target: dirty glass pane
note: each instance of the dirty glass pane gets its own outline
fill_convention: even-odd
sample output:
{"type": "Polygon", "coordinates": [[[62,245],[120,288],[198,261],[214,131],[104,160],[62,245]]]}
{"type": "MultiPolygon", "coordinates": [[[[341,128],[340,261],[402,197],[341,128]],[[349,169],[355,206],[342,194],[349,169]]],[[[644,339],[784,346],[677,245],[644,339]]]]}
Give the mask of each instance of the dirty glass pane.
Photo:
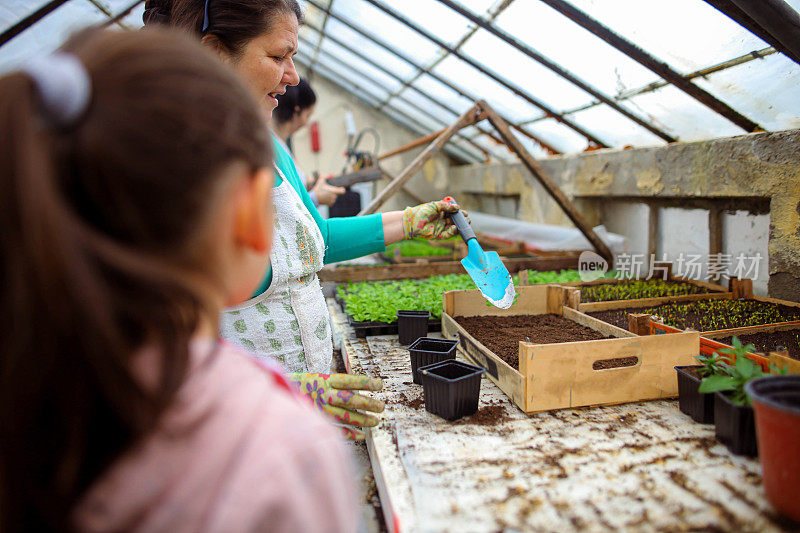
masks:
{"type": "MultiPolygon", "coordinates": [[[[663,145],[665,141],[629,119],[615,110],[605,105],[601,105],[570,115],[569,118],[613,147],[622,147],[627,145],[636,146],[650,146],[663,145]]],[[[633,107],[624,104],[629,110],[633,111],[633,107]]]]}
{"type": "Polygon", "coordinates": [[[46,0],[4,0],[0,5],[0,31],[4,31],[15,24],[20,20],[31,14],[49,2],[46,0]]]}
{"type": "Polygon", "coordinates": [[[415,80],[412,85],[417,88],[435,98],[441,102],[445,103],[458,112],[462,113],[468,109],[473,103],[473,101],[459,94],[428,74],[424,74],[415,80]]]}
{"type": "Polygon", "coordinates": [[[367,29],[372,33],[378,35],[392,47],[420,63],[427,63],[435,59],[440,48],[393,18],[367,3],[362,1],[335,1],[333,5],[333,12],[367,29]]]}
{"type": "MultiPolygon", "coordinates": [[[[346,43],[353,48],[358,50],[364,55],[394,72],[403,79],[406,79],[413,75],[417,70],[408,63],[402,60],[395,55],[357,33],[337,20],[330,18],[325,29],[327,33],[346,43]]],[[[367,26],[368,31],[372,34],[377,34],[374,28],[369,27],[369,25],[362,22],[358,26],[367,26]]],[[[408,56],[410,55],[406,49],[402,47],[398,49],[403,55],[408,56]]],[[[380,35],[381,40],[388,40],[385,35],[380,35]]]]}
{"type": "Polygon", "coordinates": [[[446,123],[438,119],[432,118],[423,113],[415,106],[410,104],[405,101],[398,98],[392,98],[389,103],[397,109],[427,128],[431,132],[446,127],[446,123]]]}
{"type": "MultiPolygon", "coordinates": [[[[433,1],[424,2],[403,0],[384,0],[383,3],[409,20],[448,44],[455,45],[471,27],[471,23],[465,18],[439,2],[433,1]]],[[[384,31],[394,31],[394,25],[400,23],[367,3],[360,0],[356,2],[343,2],[347,4],[365,5],[369,8],[366,12],[367,17],[356,20],[369,20],[375,27],[380,29],[382,36],[384,31]],[[383,26],[383,19],[372,18],[373,13],[380,13],[391,21],[392,25],[383,26]]],[[[421,37],[418,33],[414,32],[416,36],[421,37]]],[[[341,3],[337,1],[334,5],[341,3]]]]}
{"type": "MultiPolygon", "coordinates": [[[[516,1],[497,18],[496,25],[526,44],[607,94],[616,94],[625,90],[645,85],[661,78],[543,3],[538,1],[516,1]]],[[[651,5],[653,1],[647,1],[646,5],[651,5]]]]}
{"type": "Polygon", "coordinates": [[[328,39],[323,39],[321,48],[322,52],[318,57],[318,61],[328,64],[340,64],[346,68],[346,70],[356,73],[361,72],[368,77],[377,80],[383,87],[392,92],[398,90],[401,86],[400,82],[381,71],[359,57],[344,49],[328,39]]]}
{"type": "Polygon", "coordinates": [[[497,111],[507,115],[512,121],[523,120],[539,115],[538,109],[520,97],[505,88],[493,80],[454,56],[449,56],[436,67],[433,71],[463,88],[468,88],[471,94],[485,100],[497,109],[497,111]]]}
{"type": "Polygon", "coordinates": [[[101,23],[109,18],[88,2],[81,0],[66,3],[8,42],[0,50],[0,72],[12,70],[18,66],[29,57],[39,54],[51,52],[60,46],[72,33],[89,25],[101,23]]]}
{"type": "MultiPolygon", "coordinates": [[[[347,68],[343,64],[336,62],[323,60],[318,62],[318,65],[325,67],[329,71],[335,73],[339,78],[347,80],[352,84],[361,88],[378,98],[384,99],[389,97],[390,91],[383,86],[370,81],[347,68]]],[[[307,68],[311,61],[310,57],[310,53],[297,54],[296,58],[300,58],[304,66],[307,68]]]]}
{"type": "Polygon", "coordinates": [[[780,130],[800,127],[800,66],[782,54],[778,53],[722,71],[695,80],[695,83],[724,101],[767,130],[780,130]]]}
{"type": "Polygon", "coordinates": [[[560,111],[589,103],[594,98],[584,91],[497,37],[482,28],[463,46],[464,53],[488,67],[556,111],[560,111]]]}
{"type": "Polygon", "coordinates": [[[582,151],[587,147],[588,142],[584,137],[553,119],[546,120],[526,125],[525,128],[535,135],[564,153],[573,153],[582,151]]]}
{"type": "Polygon", "coordinates": [[[647,117],[662,129],[675,136],[682,141],[691,141],[744,134],[742,129],[673,86],[669,85],[653,92],[640,95],[626,101],[626,105],[633,109],[637,109],[641,115],[647,117]]]}
{"type": "Polygon", "coordinates": [[[704,1],[696,0],[569,0],[574,6],[649,53],[665,62],[679,72],[688,73],[767,46],[764,42],[704,1]]]}

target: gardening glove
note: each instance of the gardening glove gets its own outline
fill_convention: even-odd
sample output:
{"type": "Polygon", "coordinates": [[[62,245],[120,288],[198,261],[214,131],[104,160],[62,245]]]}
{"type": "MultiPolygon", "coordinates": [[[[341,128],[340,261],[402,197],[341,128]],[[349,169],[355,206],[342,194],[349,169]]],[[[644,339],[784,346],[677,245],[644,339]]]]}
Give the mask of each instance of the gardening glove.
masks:
{"type": "Polygon", "coordinates": [[[454,200],[449,197],[443,200],[430,202],[407,208],[403,211],[403,226],[405,239],[417,238],[432,239],[446,239],[457,235],[458,231],[447,214],[456,212],[461,209],[454,200]]]}
{"type": "Polygon", "coordinates": [[[378,400],[361,395],[352,391],[377,391],[383,389],[381,380],[361,375],[340,374],[293,373],[288,376],[291,383],[295,385],[300,393],[310,398],[316,407],[331,416],[339,422],[348,426],[342,428],[346,438],[353,440],[364,440],[365,434],[356,427],[373,427],[378,425],[378,418],[361,412],[358,410],[379,413],[384,410],[384,403],[378,400]]]}

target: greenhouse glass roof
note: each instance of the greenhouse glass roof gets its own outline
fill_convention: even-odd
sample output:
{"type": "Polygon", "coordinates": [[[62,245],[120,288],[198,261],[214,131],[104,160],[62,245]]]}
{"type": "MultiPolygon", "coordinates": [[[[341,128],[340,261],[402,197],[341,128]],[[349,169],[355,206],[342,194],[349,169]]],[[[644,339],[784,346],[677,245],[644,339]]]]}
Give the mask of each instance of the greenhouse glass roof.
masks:
{"type": "MultiPolygon", "coordinates": [[[[734,6],[758,2],[741,0],[305,0],[307,22],[301,30],[298,63],[302,75],[324,77],[420,135],[447,127],[478,98],[488,101],[514,128],[521,141],[537,156],[603,147],[652,146],[674,141],[689,141],[737,135],[751,131],[772,131],[800,127],[800,68],[778,35],[734,6]]],[[[55,49],[71,31],[92,23],[108,23],[128,28],[140,28],[144,1],[129,0],[2,0],[0,7],[0,70],[11,69],[33,54],[55,49]]],[[[468,161],[511,158],[509,151],[498,145],[489,129],[471,126],[454,139],[453,154],[468,161]]],[[[799,0],[762,0],[787,10],[783,13],[798,18],[799,0]]]]}

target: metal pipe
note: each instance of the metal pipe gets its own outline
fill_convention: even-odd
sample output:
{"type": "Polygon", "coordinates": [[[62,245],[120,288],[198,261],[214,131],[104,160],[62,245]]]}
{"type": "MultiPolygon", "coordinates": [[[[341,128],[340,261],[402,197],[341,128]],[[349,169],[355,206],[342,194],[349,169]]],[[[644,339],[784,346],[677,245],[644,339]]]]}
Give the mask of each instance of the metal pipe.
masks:
{"type": "Polygon", "coordinates": [[[438,0],[438,1],[502,40],[527,56],[596,98],[629,119],[667,142],[674,142],[678,140],[656,126],[621,106],[610,97],[588,83],[562,67],[529,46],[519,41],[503,30],[464,7],[450,0],[438,0]]]}
{"type": "Polygon", "coordinates": [[[735,5],[773,38],[769,42],[777,41],[776,44],[783,49],[788,51],[787,55],[797,63],[800,63],[800,17],[797,11],[790,6],[783,0],[759,0],[755,3],[751,0],[732,0],[735,5]]]}
{"type": "Polygon", "coordinates": [[[709,93],[685,78],[665,63],[652,56],[634,44],[611,31],[611,30],[565,1],[561,0],[540,0],[557,11],[658,75],[671,83],[684,92],[748,132],[764,130],[759,125],[741,114],[709,93]]]}
{"type": "Polygon", "coordinates": [[[418,25],[384,4],[379,0],[364,0],[390,16],[463,61],[512,92],[540,109],[574,131],[585,137],[594,144],[601,147],[610,146],[593,134],[576,124],[511,82],[482,64],[457,50],[418,25]]]}
{"type": "MultiPolygon", "coordinates": [[[[356,23],[336,13],[330,12],[330,16],[334,19],[344,24],[351,30],[412,66],[420,70],[425,68],[412,59],[396,50],[391,46],[356,23]]],[[[466,90],[454,84],[447,79],[433,72],[429,72],[430,76],[462,96],[473,101],[478,101],[480,98],[466,90]]],[[[521,133],[551,152],[555,154],[563,153],[524,128],[519,127],[516,123],[501,115],[502,118],[508,122],[521,133]]],[[[307,3],[323,11],[326,9],[316,0],[307,0],[307,3]]]]}
{"type": "MultiPolygon", "coordinates": [[[[683,77],[689,80],[710,75],[754,60],[759,59],[778,53],[773,47],[768,47],[760,50],[755,50],[747,54],[695,71],[683,77]]],[[[662,79],[643,86],[625,91],[615,97],[615,101],[622,101],[627,100],[639,95],[648,93],[671,84],[662,79]]],[[[601,102],[596,101],[562,112],[566,115],[571,115],[601,105],[601,102]]],[[[522,124],[532,124],[546,119],[548,117],[545,116],[526,121],[522,124]]]]}

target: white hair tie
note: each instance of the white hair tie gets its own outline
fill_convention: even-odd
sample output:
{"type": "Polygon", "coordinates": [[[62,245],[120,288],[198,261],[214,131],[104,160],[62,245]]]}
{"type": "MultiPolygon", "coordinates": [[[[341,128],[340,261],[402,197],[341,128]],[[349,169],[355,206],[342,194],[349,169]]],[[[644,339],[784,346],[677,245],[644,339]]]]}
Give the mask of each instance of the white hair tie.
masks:
{"type": "Polygon", "coordinates": [[[75,55],[64,52],[56,52],[48,55],[37,57],[31,60],[21,70],[29,75],[33,80],[38,92],[46,120],[55,126],[63,128],[73,125],[81,118],[88,108],[91,98],[91,80],[85,67],[75,55]]]}

